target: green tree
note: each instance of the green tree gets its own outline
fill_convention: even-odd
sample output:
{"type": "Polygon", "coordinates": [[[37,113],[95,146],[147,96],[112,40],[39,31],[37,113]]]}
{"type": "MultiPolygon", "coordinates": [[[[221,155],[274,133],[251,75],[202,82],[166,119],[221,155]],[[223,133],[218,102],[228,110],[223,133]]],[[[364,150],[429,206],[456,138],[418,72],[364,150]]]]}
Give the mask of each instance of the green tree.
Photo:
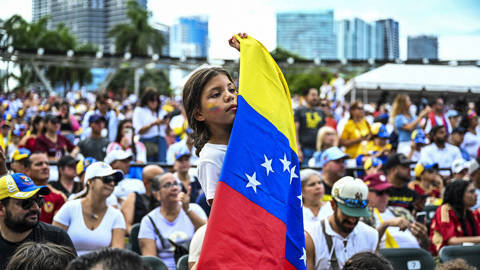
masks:
{"type": "Polygon", "coordinates": [[[120,53],[129,52],[133,55],[147,55],[149,46],[152,49],[153,53],[161,54],[161,49],[165,43],[162,33],[158,30],[149,25],[148,20],[152,16],[151,12],[144,10],[135,0],[129,0],[127,3],[127,16],[130,20],[130,23],[116,25],[108,32],[108,36],[114,38],[116,51],[120,53]]]}
{"type": "MultiPolygon", "coordinates": [[[[173,92],[170,87],[170,83],[167,75],[165,71],[157,69],[145,69],[143,74],[140,77],[140,93],[148,87],[153,87],[157,89],[161,95],[169,95],[173,92]]],[[[122,89],[127,89],[127,93],[133,93],[134,85],[134,68],[124,68],[117,71],[107,88],[117,93],[121,93],[122,89]]]]}
{"type": "Polygon", "coordinates": [[[270,52],[270,53],[275,60],[278,61],[285,61],[289,58],[291,57],[292,58],[295,60],[297,60],[304,61],[308,59],[302,57],[297,54],[291,52],[287,50],[280,47],[277,47],[277,48],[270,52]]]}

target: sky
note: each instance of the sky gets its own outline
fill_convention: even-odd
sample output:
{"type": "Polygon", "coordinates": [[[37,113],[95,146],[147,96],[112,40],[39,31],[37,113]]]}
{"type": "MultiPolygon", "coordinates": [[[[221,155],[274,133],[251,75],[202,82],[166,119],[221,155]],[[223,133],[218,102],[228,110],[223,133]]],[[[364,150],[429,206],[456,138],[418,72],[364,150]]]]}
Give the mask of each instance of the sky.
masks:
{"type": "MultiPolygon", "coordinates": [[[[238,52],[228,47],[227,40],[234,33],[245,32],[262,42],[270,51],[276,47],[276,13],[284,11],[322,10],[333,9],[335,20],[358,17],[368,22],[384,18],[392,18],[399,22],[400,54],[401,59],[406,59],[407,53],[407,36],[424,34],[437,35],[439,42],[439,58],[443,60],[460,60],[471,59],[480,60],[480,0],[397,0],[393,1],[377,0],[338,0],[334,1],[316,0],[243,0],[237,1],[215,0],[177,0],[171,1],[149,0],[148,8],[153,14],[152,21],[172,25],[179,16],[205,15],[209,17],[209,34],[210,44],[209,55],[213,58],[229,59],[238,57],[238,52]]],[[[5,19],[16,13],[30,21],[32,16],[31,6],[32,0],[0,0],[0,18],[5,19]]]]}

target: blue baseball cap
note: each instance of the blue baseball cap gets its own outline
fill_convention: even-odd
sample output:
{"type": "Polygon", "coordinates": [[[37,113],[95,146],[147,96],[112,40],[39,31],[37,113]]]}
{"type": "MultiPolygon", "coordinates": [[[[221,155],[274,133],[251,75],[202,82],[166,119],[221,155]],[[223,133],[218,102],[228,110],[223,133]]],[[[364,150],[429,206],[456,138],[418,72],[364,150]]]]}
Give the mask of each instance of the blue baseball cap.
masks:
{"type": "Polygon", "coordinates": [[[426,136],[424,131],[421,129],[417,129],[412,132],[411,138],[415,143],[426,144],[427,144],[426,136]]]}
{"type": "Polygon", "coordinates": [[[375,123],[374,124],[372,127],[372,133],[373,135],[381,138],[387,139],[391,136],[390,135],[387,130],[385,125],[379,122],[375,123]]]}
{"type": "Polygon", "coordinates": [[[347,159],[351,157],[345,153],[337,147],[330,147],[321,154],[320,159],[320,167],[322,167],[329,162],[341,159],[347,159]]]}
{"type": "Polygon", "coordinates": [[[191,154],[187,147],[183,148],[178,152],[175,155],[175,160],[177,160],[184,156],[186,156],[190,157],[191,155],[191,154]]]}
{"type": "Polygon", "coordinates": [[[94,123],[100,120],[104,121],[104,122],[106,121],[104,117],[102,115],[98,114],[94,114],[90,116],[89,119],[89,124],[94,123]]]}
{"type": "Polygon", "coordinates": [[[10,175],[6,175],[0,178],[0,200],[9,197],[19,199],[27,199],[33,196],[37,193],[41,195],[47,195],[50,193],[50,189],[46,186],[38,186],[27,176],[21,173],[15,173],[10,175]]]}
{"type": "Polygon", "coordinates": [[[80,175],[85,172],[87,167],[91,164],[97,162],[97,161],[95,158],[91,157],[87,157],[82,160],[78,161],[76,165],[76,169],[77,175],[80,175]]]}

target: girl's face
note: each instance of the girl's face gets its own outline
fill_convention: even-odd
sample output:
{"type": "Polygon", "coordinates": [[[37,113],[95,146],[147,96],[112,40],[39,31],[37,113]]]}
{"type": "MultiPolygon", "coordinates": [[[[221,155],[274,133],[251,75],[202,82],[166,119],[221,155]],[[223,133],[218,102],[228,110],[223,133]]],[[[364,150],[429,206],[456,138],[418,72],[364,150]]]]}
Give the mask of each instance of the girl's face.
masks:
{"type": "Polygon", "coordinates": [[[116,182],[112,181],[105,183],[104,182],[101,178],[94,178],[90,180],[89,179],[90,183],[91,192],[93,192],[96,194],[106,198],[110,196],[113,192],[115,187],[115,183],[116,182]]]}
{"type": "Polygon", "coordinates": [[[155,111],[158,105],[158,97],[154,97],[154,98],[148,101],[147,104],[150,110],[151,108],[152,112],[154,109],[155,111]]]}
{"type": "Polygon", "coordinates": [[[200,108],[195,114],[195,119],[198,121],[204,122],[211,127],[215,126],[218,127],[227,126],[232,124],[237,110],[237,91],[233,82],[230,81],[227,76],[220,74],[210,79],[205,86],[201,95],[200,108]]]}
{"type": "Polygon", "coordinates": [[[121,132],[122,132],[122,136],[125,136],[126,133],[131,134],[129,135],[133,134],[133,126],[131,122],[126,122],[123,126],[121,132]]]}
{"type": "Polygon", "coordinates": [[[473,184],[469,184],[466,189],[463,197],[464,205],[467,208],[469,208],[475,205],[477,201],[477,195],[475,191],[475,186],[474,188],[473,184]]]}
{"type": "Polygon", "coordinates": [[[305,185],[302,190],[302,195],[306,204],[310,204],[322,200],[322,198],[324,194],[324,186],[319,176],[317,175],[312,175],[307,181],[305,185]]]}

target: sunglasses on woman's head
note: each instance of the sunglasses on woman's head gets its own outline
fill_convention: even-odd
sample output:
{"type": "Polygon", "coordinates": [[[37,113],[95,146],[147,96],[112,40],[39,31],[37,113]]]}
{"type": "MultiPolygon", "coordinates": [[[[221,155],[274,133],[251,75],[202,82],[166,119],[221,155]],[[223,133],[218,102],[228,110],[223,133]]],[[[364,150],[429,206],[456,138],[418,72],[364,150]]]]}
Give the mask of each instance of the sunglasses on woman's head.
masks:
{"type": "Polygon", "coordinates": [[[115,181],[115,185],[117,183],[116,179],[114,175],[108,175],[110,176],[99,177],[100,180],[105,184],[107,184],[113,181],[114,183],[115,181]]]}

